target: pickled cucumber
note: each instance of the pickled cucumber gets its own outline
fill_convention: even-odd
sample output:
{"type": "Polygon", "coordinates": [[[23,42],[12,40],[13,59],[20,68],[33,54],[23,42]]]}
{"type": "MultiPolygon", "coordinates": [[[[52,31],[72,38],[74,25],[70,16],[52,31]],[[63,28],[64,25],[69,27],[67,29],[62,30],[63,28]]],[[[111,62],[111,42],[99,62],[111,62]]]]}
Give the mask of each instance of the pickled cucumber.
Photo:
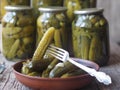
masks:
{"type": "Polygon", "coordinates": [[[100,38],[99,39],[98,35],[94,35],[94,36],[91,41],[89,55],[89,60],[95,61],[99,60],[100,57],[101,59],[102,53],[102,46],[100,38]]]}
{"type": "Polygon", "coordinates": [[[26,45],[30,44],[30,43],[34,42],[34,38],[30,36],[31,37],[26,37],[22,38],[23,44],[26,45]]]}
{"type": "Polygon", "coordinates": [[[90,42],[89,38],[85,36],[81,36],[81,56],[83,59],[87,59],[88,61],[89,57],[89,54],[90,42]]]}
{"type": "Polygon", "coordinates": [[[51,71],[55,66],[55,65],[60,61],[55,58],[47,67],[47,69],[43,71],[42,76],[43,77],[49,77],[50,70],[51,71]]]}
{"type": "Polygon", "coordinates": [[[61,34],[60,30],[55,30],[54,37],[55,46],[62,48],[62,43],[61,38],[61,34]]]}
{"type": "Polygon", "coordinates": [[[43,59],[38,61],[34,61],[30,59],[27,59],[24,63],[23,61],[23,66],[21,70],[22,73],[25,74],[30,74],[31,73],[32,74],[34,72],[38,72],[40,76],[42,74],[43,70],[45,70],[49,64],[50,64],[53,59],[51,58],[45,58],[43,59]]]}
{"type": "Polygon", "coordinates": [[[34,18],[32,18],[29,16],[23,16],[19,17],[19,18],[17,22],[17,26],[22,27],[29,25],[33,25],[32,24],[34,20],[34,18]]]}
{"type": "Polygon", "coordinates": [[[29,65],[30,61],[31,60],[27,60],[21,64],[23,64],[21,71],[21,73],[28,75],[28,74],[33,72],[32,68],[29,68],[30,64],[29,65]]]}
{"type": "Polygon", "coordinates": [[[42,59],[44,54],[45,54],[46,48],[47,50],[48,44],[49,46],[52,40],[53,40],[55,29],[56,28],[52,27],[48,29],[44,35],[41,41],[40,41],[38,46],[36,50],[35,51],[34,56],[33,54],[32,60],[41,60],[42,59]]]}
{"type": "Polygon", "coordinates": [[[87,73],[80,69],[77,70],[74,70],[66,73],[61,76],[61,78],[68,78],[69,77],[81,75],[87,73]]]}
{"type": "Polygon", "coordinates": [[[78,69],[78,68],[69,62],[68,61],[63,63],[58,63],[51,71],[49,75],[50,78],[58,77],[62,77],[61,76],[69,71],[73,70],[78,69]]]}
{"type": "Polygon", "coordinates": [[[12,46],[10,50],[7,55],[7,58],[12,59],[16,56],[16,53],[20,45],[20,41],[21,40],[17,39],[12,46]]]}
{"type": "Polygon", "coordinates": [[[2,32],[4,36],[8,37],[11,36],[15,35],[21,32],[22,30],[22,28],[18,27],[5,27],[4,29],[3,27],[3,32],[2,32]]]}
{"type": "Polygon", "coordinates": [[[77,10],[83,9],[86,8],[94,7],[95,6],[89,4],[93,4],[89,2],[91,1],[87,0],[64,0],[64,6],[68,7],[67,8],[67,15],[71,23],[74,19],[74,11],[77,10]]]}
{"type": "Polygon", "coordinates": [[[15,40],[10,38],[3,35],[2,36],[2,46],[3,44],[2,48],[3,50],[2,51],[5,57],[6,57],[12,46],[15,41],[15,40]]]}
{"type": "Polygon", "coordinates": [[[42,58],[44,59],[37,61],[33,61],[32,59],[31,64],[32,65],[28,68],[32,68],[34,71],[41,72],[46,69],[47,69],[48,65],[50,65],[50,63],[54,60],[51,58],[42,58]]]}

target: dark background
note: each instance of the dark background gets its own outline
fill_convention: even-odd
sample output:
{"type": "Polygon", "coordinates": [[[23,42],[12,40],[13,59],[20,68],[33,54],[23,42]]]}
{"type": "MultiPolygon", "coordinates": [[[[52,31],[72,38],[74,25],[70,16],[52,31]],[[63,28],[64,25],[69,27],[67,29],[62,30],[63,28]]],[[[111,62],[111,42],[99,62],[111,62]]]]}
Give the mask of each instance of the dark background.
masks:
{"type": "Polygon", "coordinates": [[[104,14],[109,23],[110,37],[110,39],[120,44],[120,0],[97,0],[97,7],[105,8],[104,9],[104,14]]]}

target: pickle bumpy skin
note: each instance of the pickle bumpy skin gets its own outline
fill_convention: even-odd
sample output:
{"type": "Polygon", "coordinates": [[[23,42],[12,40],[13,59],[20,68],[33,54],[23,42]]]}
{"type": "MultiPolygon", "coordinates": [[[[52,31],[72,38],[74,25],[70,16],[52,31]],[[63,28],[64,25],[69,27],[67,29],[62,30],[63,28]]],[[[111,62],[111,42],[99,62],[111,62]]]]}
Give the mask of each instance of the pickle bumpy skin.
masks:
{"type": "Polygon", "coordinates": [[[89,53],[90,41],[88,37],[84,36],[80,37],[82,38],[81,41],[81,57],[84,59],[89,59],[89,53]]]}
{"type": "Polygon", "coordinates": [[[102,44],[99,37],[96,35],[97,36],[94,35],[92,40],[91,41],[89,55],[89,60],[91,60],[95,61],[99,59],[102,55],[102,44]]]}
{"type": "Polygon", "coordinates": [[[62,48],[61,35],[61,34],[60,30],[55,30],[54,36],[55,46],[62,48]]]}
{"type": "Polygon", "coordinates": [[[42,76],[43,77],[49,77],[49,75],[50,71],[54,68],[59,61],[58,59],[57,61],[56,57],[54,60],[53,58],[53,61],[48,65],[46,70],[43,71],[42,76]]]}
{"type": "Polygon", "coordinates": [[[7,56],[10,60],[11,59],[15,57],[16,55],[16,53],[18,49],[20,44],[20,41],[21,40],[17,39],[12,46],[7,56]]]}
{"type": "Polygon", "coordinates": [[[54,37],[55,28],[53,27],[52,27],[48,29],[42,38],[38,45],[37,49],[36,49],[34,54],[32,58],[32,60],[41,60],[43,57],[48,46],[52,41],[54,37]]]}
{"type": "Polygon", "coordinates": [[[49,75],[50,78],[58,77],[62,77],[61,76],[69,71],[78,69],[79,68],[69,62],[68,61],[63,63],[58,63],[51,71],[49,75]]]}

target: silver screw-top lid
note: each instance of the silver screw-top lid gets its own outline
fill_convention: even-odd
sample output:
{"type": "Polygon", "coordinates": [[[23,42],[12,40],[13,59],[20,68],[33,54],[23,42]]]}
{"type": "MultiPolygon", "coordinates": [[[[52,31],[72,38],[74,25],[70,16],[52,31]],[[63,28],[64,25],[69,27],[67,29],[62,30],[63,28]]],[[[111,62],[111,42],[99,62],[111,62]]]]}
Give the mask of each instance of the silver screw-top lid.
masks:
{"type": "Polygon", "coordinates": [[[39,11],[44,12],[59,12],[66,11],[68,9],[66,7],[54,6],[51,6],[47,7],[41,7],[40,6],[39,11]]]}
{"type": "Polygon", "coordinates": [[[15,5],[17,6],[5,6],[5,10],[10,11],[11,11],[24,10],[31,10],[32,8],[33,7],[25,6],[15,5]]]}
{"type": "Polygon", "coordinates": [[[101,13],[104,11],[102,8],[86,8],[88,9],[76,10],[75,9],[74,14],[88,14],[101,13]]]}

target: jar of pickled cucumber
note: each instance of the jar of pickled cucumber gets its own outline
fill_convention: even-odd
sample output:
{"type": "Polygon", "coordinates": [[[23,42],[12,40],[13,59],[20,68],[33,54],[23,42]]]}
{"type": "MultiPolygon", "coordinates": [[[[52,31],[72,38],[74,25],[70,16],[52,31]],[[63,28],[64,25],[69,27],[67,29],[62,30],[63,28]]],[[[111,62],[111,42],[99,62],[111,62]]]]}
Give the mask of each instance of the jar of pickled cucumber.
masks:
{"type": "Polygon", "coordinates": [[[2,52],[5,57],[9,60],[17,60],[21,59],[30,58],[32,55],[34,51],[35,43],[35,22],[34,18],[32,14],[32,9],[31,7],[23,6],[6,6],[5,8],[7,12],[3,18],[2,21],[2,52]]]}
{"type": "Polygon", "coordinates": [[[67,18],[65,14],[65,13],[67,9],[64,7],[43,7],[39,8],[39,10],[41,14],[38,18],[37,21],[37,34],[36,47],[44,34],[50,27],[54,27],[56,30],[54,34],[54,39],[52,44],[56,45],[55,46],[63,48],[67,50],[68,42],[68,30],[69,32],[67,22],[67,18]]]}
{"type": "Polygon", "coordinates": [[[100,66],[105,65],[106,65],[109,59],[109,36],[108,23],[104,16],[103,15],[103,9],[100,9],[93,8],[89,9],[77,10],[73,13],[77,16],[76,17],[72,24],[72,34],[73,48],[74,56],[80,58],[93,61],[99,64],[100,66]]]}
{"type": "Polygon", "coordinates": [[[1,14],[1,19],[3,17],[6,12],[7,11],[3,8],[6,6],[11,5],[21,5],[30,6],[30,0],[1,0],[0,4],[1,6],[0,10],[1,14]]]}
{"type": "Polygon", "coordinates": [[[29,6],[30,4],[30,0],[6,0],[9,6],[10,5],[24,5],[29,6]]]}
{"type": "Polygon", "coordinates": [[[34,9],[34,12],[37,17],[39,15],[39,11],[38,8],[40,7],[53,6],[62,6],[63,4],[63,0],[31,0],[31,4],[34,9]]]}
{"type": "Polygon", "coordinates": [[[68,11],[67,9],[67,15],[71,23],[73,21],[74,17],[74,11],[77,10],[83,9],[86,8],[91,8],[96,7],[96,0],[64,0],[64,6],[67,7],[68,11]]]}

